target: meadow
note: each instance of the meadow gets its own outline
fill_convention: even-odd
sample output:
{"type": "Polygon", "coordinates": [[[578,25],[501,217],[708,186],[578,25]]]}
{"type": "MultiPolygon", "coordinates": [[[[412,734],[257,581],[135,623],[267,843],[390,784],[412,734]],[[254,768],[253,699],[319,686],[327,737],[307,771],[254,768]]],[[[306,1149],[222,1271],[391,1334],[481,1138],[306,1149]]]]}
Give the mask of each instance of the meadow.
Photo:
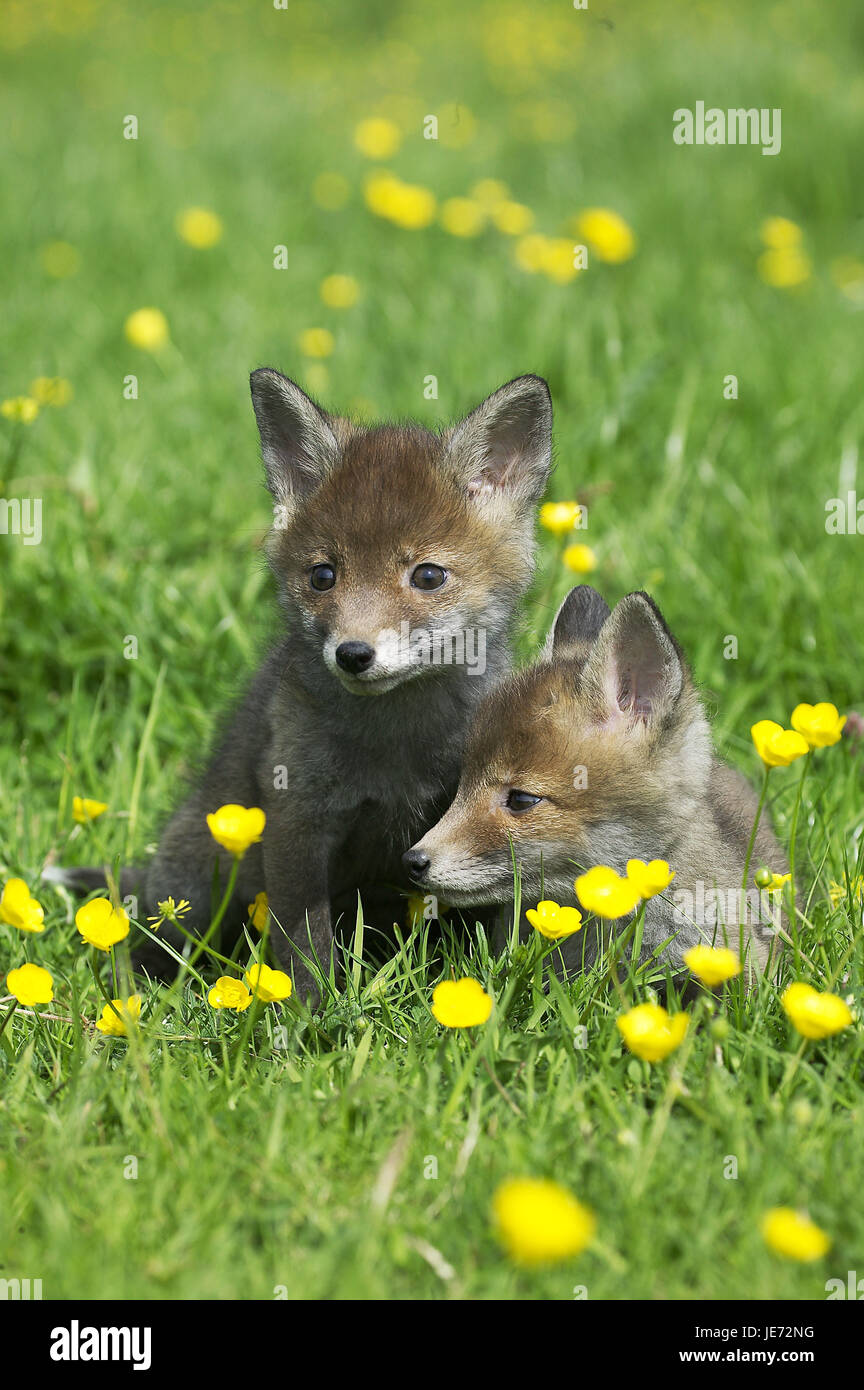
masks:
{"type": "MultiPolygon", "coordinates": [[[[713,719],[718,750],[760,785],[750,725],[820,700],[861,712],[862,536],[826,523],[859,484],[864,246],[860,199],[864,24],[853,3],[713,4],[420,3],[183,3],[9,0],[0,19],[7,191],[0,212],[5,256],[0,386],[0,499],[41,499],[41,541],[0,534],[0,884],[21,877],[44,908],[44,932],[0,929],[0,1278],[41,1278],[46,1299],[824,1299],[826,1280],[864,1269],[862,1035],[864,872],[861,740],[847,736],[809,758],[796,831],[799,957],[744,1001],[736,982],[693,1005],[686,1041],[663,1062],[643,1062],[624,1046],[616,1018],[650,994],[629,962],[561,982],[536,965],[537,941],[491,956],[481,931],[401,926],[395,945],[374,921],[350,925],[348,975],[314,1016],[290,1002],[235,1014],[207,1003],[215,971],[199,963],[180,991],[144,983],[140,1025],[113,1039],[94,1028],[103,1006],[69,892],[39,881],[44,865],[142,861],[280,620],[261,546],[271,517],[248,392],[250,369],[275,365],[327,407],[364,418],[456,419],[508,378],[536,371],[553,391],[556,465],[548,497],[588,508],[576,573],[562,562],[563,540],[538,527],[539,563],[519,638],[519,660],[532,657],[567,589],[585,575],[612,601],[639,587],[653,594],[685,649],[713,719]],[[520,1176],[553,1179],[595,1215],[596,1236],[579,1255],[532,1266],[514,1260],[496,1236],[490,1208],[500,1184],[520,1176]],[[697,103],[783,110],[782,150],[674,144],[672,114],[697,103]],[[779,1002],[792,978],[850,1000],[854,1022],[826,1040],[802,1039],[779,1002]],[[471,1030],[442,1028],[429,1010],[435,985],[470,975],[496,1000],[489,1022],[471,1030]],[[820,1259],[786,1257],[764,1239],[761,1222],[774,1207],[805,1211],[831,1242],[820,1259]],[[54,999],[40,1009],[17,1008],[4,977],[27,960],[51,971],[54,999]],[[74,797],[105,803],[97,818],[75,821],[74,797]],[[587,245],[586,268],[573,267],[572,244],[587,245]]],[[[789,846],[803,761],[770,773],[767,811],[789,846]]]]}

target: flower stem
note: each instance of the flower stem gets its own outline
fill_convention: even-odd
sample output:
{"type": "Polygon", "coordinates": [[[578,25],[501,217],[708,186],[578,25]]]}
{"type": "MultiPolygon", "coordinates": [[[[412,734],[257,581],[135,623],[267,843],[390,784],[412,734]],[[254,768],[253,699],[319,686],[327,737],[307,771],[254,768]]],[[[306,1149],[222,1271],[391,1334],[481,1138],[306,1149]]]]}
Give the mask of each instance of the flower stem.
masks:
{"type": "Polygon", "coordinates": [[[812,748],[806,755],[799,781],[790,832],[790,852],[789,856],[790,870],[789,890],[790,898],[790,924],[795,953],[795,959],[796,971],[799,966],[799,951],[796,909],[795,872],[797,831],[799,814],[802,801],[803,788],[809,769],[812,757],[812,748]]]}
{"type": "Polygon", "coordinates": [[[742,894],[746,894],[751,860],[757,832],[766,798],[770,769],[766,764],[764,768],[762,788],[747,848],[742,879],[742,894]]]}

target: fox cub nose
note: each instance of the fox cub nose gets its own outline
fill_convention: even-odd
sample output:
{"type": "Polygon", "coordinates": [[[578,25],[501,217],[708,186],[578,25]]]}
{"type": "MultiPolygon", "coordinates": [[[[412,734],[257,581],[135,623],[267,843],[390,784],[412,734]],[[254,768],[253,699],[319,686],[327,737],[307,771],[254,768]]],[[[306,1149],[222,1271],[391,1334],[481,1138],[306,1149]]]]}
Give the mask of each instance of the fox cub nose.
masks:
{"type": "Polygon", "coordinates": [[[415,880],[421,880],[426,874],[430,865],[430,857],[422,850],[415,847],[403,853],[402,860],[409,876],[415,880]]]}
{"type": "Polygon", "coordinates": [[[352,674],[359,674],[367,670],[374,660],[375,652],[373,647],[363,641],[346,641],[337,646],[335,653],[335,657],[338,664],[342,669],[352,674]]]}

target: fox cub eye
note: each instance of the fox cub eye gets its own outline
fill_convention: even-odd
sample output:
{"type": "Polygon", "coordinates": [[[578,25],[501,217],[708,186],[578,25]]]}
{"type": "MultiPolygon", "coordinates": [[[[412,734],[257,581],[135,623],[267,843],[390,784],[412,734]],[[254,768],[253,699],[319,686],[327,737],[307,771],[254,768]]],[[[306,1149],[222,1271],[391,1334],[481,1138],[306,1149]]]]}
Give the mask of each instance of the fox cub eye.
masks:
{"type": "Polygon", "coordinates": [[[335,571],[332,566],[325,564],[318,564],[313,567],[310,572],[310,583],[313,588],[318,591],[325,591],[331,589],[335,583],[336,577],[335,571]]]}
{"type": "Polygon", "coordinates": [[[437,589],[443,585],[447,577],[446,571],[437,565],[428,563],[417,566],[410,577],[412,586],[425,591],[437,589]]]}
{"type": "Polygon", "coordinates": [[[544,798],[521,790],[514,789],[509,792],[506,803],[507,809],[516,814],[524,813],[535,806],[544,798]]]}

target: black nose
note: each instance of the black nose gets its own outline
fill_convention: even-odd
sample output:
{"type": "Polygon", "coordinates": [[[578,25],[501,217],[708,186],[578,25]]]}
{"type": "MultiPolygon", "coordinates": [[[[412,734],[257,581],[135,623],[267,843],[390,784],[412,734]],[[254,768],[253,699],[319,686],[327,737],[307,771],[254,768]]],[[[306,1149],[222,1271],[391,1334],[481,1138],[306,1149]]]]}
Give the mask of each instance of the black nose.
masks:
{"type": "Polygon", "coordinates": [[[427,873],[431,862],[429,856],[422,850],[415,847],[405,852],[402,857],[403,863],[410,877],[415,880],[421,880],[427,873]]]}
{"type": "Polygon", "coordinates": [[[336,649],[335,655],[338,665],[347,672],[354,674],[359,674],[366,670],[374,662],[375,653],[374,648],[362,641],[349,641],[341,643],[336,649]]]}

